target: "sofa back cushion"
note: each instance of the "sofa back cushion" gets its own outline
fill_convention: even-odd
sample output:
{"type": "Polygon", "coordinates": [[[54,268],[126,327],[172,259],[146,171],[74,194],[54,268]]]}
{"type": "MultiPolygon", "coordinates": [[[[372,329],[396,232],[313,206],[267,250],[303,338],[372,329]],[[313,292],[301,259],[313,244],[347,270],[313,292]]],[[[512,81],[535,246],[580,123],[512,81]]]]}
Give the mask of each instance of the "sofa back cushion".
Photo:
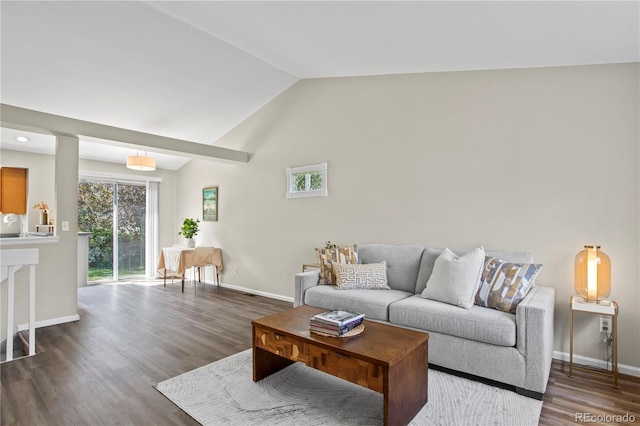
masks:
{"type": "MultiPolygon", "coordinates": [[[[414,291],[415,294],[421,294],[424,290],[429,279],[432,273],[435,262],[444,249],[440,248],[425,247],[421,260],[421,262],[415,290],[414,291]]],[[[457,254],[458,254],[456,250],[452,250],[457,254]]]]}
{"type": "Polygon", "coordinates": [[[419,268],[424,247],[420,246],[408,245],[365,244],[364,244],[358,245],[358,259],[359,263],[377,263],[385,260],[387,264],[387,276],[388,284],[391,289],[410,292],[415,291],[419,268]]]}
{"type": "MultiPolygon", "coordinates": [[[[419,273],[417,277],[416,287],[414,291],[415,294],[420,294],[423,292],[432,273],[435,262],[438,257],[442,252],[444,248],[425,247],[421,259],[419,273]]],[[[486,251],[485,254],[488,257],[495,257],[508,262],[531,263],[532,261],[531,253],[518,251],[486,251]]],[[[459,256],[468,253],[472,249],[453,249],[452,251],[459,256]]]]}

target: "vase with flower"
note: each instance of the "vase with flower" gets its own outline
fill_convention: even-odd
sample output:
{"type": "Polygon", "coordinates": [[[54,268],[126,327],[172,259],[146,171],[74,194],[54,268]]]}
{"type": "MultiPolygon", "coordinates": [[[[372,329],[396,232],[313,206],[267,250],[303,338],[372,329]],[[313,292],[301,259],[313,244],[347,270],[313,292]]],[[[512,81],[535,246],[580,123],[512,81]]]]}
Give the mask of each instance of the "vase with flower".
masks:
{"type": "Polygon", "coordinates": [[[49,223],[49,209],[48,204],[43,201],[40,201],[33,206],[34,210],[36,208],[40,210],[40,219],[39,224],[44,225],[48,225],[49,223]]]}

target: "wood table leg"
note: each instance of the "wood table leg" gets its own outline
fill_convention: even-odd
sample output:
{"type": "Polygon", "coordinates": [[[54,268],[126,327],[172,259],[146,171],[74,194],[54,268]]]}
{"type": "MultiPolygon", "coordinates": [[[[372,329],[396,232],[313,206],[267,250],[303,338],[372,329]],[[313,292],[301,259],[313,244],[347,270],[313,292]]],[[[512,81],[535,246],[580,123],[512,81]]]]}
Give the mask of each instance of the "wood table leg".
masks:
{"type": "Polygon", "coordinates": [[[384,393],[384,425],[407,425],[423,407],[427,403],[428,397],[428,347],[426,341],[422,346],[405,357],[396,364],[389,367],[385,374],[384,393]]]}
{"type": "Polygon", "coordinates": [[[294,363],[294,361],[288,359],[259,348],[253,345],[253,381],[256,382],[266,377],[281,370],[294,363]]]}

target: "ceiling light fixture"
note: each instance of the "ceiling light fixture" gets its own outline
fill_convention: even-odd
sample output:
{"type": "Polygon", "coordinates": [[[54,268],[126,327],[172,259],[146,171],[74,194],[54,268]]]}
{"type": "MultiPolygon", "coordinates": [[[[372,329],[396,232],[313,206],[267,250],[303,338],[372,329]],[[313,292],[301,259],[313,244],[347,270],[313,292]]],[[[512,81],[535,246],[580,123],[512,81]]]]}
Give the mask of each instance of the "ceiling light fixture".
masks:
{"type": "Polygon", "coordinates": [[[126,167],[130,169],[142,171],[151,171],[156,170],[156,161],[154,158],[146,156],[146,150],[144,156],[137,155],[133,156],[128,156],[127,159],[126,167]]]}
{"type": "Polygon", "coordinates": [[[15,139],[20,142],[28,142],[29,140],[29,138],[24,136],[17,136],[15,139]]]}

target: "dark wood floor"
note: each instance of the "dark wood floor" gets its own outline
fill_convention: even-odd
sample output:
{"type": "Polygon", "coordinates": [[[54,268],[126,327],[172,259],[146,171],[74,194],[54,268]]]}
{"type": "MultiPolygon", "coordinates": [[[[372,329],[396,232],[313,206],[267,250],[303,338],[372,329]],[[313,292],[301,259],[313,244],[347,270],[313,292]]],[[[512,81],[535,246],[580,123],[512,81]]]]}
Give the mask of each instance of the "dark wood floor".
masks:
{"type": "MultiPolygon", "coordinates": [[[[248,348],[251,344],[250,320],[290,308],[289,303],[208,285],[194,294],[192,285],[182,294],[178,284],[167,286],[129,284],[92,286],[80,289],[79,300],[81,321],[37,329],[38,355],[1,365],[0,425],[105,425],[120,424],[159,425],[191,425],[196,423],[153,388],[154,384],[248,348]]],[[[578,371],[573,379],[566,376],[567,368],[562,362],[554,361],[548,390],[545,396],[540,425],[575,424],[575,413],[590,413],[594,415],[631,413],[640,424],[640,378],[622,377],[620,390],[614,390],[606,379],[578,371]]]]}
{"type": "Polygon", "coordinates": [[[591,423],[586,421],[576,421],[576,416],[582,413],[592,416],[600,416],[598,421],[590,424],[640,424],[640,378],[621,374],[619,381],[620,389],[613,389],[613,381],[611,377],[584,370],[573,370],[573,377],[568,378],[569,364],[564,362],[553,360],[547,390],[543,398],[543,406],[539,425],[562,425],[586,423],[591,423]],[[636,419],[631,421],[627,419],[636,419]]]}

